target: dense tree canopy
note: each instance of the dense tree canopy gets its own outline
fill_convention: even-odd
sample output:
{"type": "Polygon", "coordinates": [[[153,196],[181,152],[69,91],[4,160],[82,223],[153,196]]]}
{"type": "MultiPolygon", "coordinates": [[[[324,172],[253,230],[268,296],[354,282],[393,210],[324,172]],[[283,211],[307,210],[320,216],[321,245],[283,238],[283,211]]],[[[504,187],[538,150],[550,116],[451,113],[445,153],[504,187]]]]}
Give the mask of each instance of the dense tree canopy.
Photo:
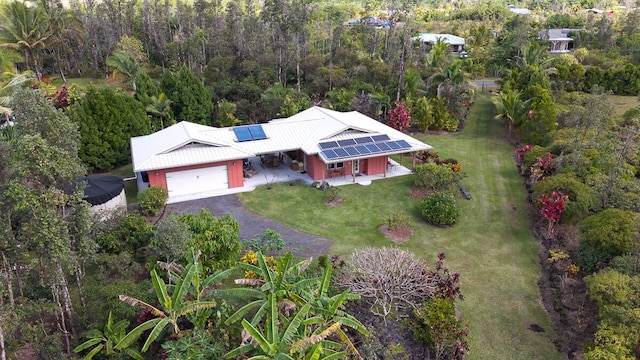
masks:
{"type": "Polygon", "coordinates": [[[117,166],[130,162],[130,137],[149,134],[150,124],[142,104],[136,101],[130,94],[119,92],[109,88],[97,88],[93,87],[88,89],[86,96],[69,110],[69,118],[78,125],[82,138],[81,146],[79,152],[81,158],[89,168],[97,170],[110,170],[117,166]]]}

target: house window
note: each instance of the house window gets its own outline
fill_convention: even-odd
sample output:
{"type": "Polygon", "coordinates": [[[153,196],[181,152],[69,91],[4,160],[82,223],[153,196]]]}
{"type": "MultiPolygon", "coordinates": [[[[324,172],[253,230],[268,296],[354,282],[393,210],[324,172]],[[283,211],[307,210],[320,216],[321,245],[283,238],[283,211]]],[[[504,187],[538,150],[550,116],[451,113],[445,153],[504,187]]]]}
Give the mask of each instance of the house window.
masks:
{"type": "Polygon", "coordinates": [[[344,163],[342,162],[337,163],[327,164],[327,169],[330,170],[339,169],[344,167],[344,163]]]}

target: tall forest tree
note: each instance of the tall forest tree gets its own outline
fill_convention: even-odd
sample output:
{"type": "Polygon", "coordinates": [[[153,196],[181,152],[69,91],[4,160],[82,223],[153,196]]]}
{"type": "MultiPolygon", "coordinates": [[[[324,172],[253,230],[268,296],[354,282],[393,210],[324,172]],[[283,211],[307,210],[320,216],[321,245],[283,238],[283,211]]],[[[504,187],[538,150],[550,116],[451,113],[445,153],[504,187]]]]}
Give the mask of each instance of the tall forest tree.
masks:
{"type": "Polygon", "coordinates": [[[76,273],[81,297],[82,287],[80,271],[82,259],[89,259],[95,248],[88,238],[88,204],[82,200],[83,195],[82,188],[72,186],[74,180],[83,175],[85,171],[78,156],[79,134],[77,127],[61,111],[57,110],[37,90],[21,90],[13,96],[12,105],[17,121],[15,138],[9,143],[8,176],[3,179],[2,194],[2,225],[3,239],[2,250],[4,263],[10,263],[19,295],[23,296],[30,288],[40,286],[48,289],[51,298],[40,298],[55,305],[57,324],[62,333],[67,354],[70,354],[72,337],[77,334],[75,324],[75,306],[67,280],[67,274],[76,273]]]}
{"type": "Polygon", "coordinates": [[[204,85],[187,67],[182,66],[176,74],[168,72],[163,76],[160,85],[161,89],[171,101],[171,107],[177,121],[187,121],[207,125],[212,125],[212,112],[213,108],[212,97],[210,93],[204,85]]]}

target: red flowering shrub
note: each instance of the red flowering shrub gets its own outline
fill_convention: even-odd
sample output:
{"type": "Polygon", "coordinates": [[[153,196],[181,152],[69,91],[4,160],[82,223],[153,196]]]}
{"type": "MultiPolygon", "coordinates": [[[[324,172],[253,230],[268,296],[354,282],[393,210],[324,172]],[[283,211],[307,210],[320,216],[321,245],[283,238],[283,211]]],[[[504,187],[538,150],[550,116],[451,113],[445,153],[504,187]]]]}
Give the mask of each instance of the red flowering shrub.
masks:
{"type": "Polygon", "coordinates": [[[538,203],[541,208],[541,213],[544,218],[548,220],[547,237],[552,237],[556,226],[559,222],[564,211],[566,202],[570,197],[559,191],[553,191],[550,197],[547,193],[540,195],[538,203]]]}
{"type": "Polygon", "coordinates": [[[402,132],[403,132],[410,126],[411,122],[411,113],[409,108],[403,103],[397,101],[395,102],[396,108],[388,110],[389,118],[387,124],[391,127],[402,132]]]}

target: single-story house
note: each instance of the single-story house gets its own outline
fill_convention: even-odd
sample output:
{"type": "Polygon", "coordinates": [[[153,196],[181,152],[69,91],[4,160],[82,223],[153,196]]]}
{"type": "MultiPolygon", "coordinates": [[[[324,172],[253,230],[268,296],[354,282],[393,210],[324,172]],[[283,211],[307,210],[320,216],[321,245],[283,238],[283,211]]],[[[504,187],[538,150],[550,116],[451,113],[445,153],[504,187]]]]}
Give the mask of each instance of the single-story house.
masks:
{"type": "Polygon", "coordinates": [[[425,33],[421,33],[412,39],[415,41],[419,41],[423,44],[427,45],[429,51],[433,45],[440,41],[449,45],[451,52],[458,54],[464,51],[464,46],[466,43],[464,38],[449,34],[425,33]]]}
{"type": "Polygon", "coordinates": [[[570,32],[576,32],[581,30],[579,29],[547,29],[539,32],[539,38],[547,40],[549,45],[548,49],[548,53],[553,54],[557,54],[568,53],[572,51],[574,47],[574,39],[568,36],[570,32]]]}
{"type": "Polygon", "coordinates": [[[289,164],[315,181],[322,181],[338,175],[344,177],[361,175],[386,174],[390,155],[409,153],[431,149],[428,145],[356,111],[340,112],[315,106],[288,118],[275,119],[263,124],[222,128],[211,127],[183,121],[152,134],[131,138],[133,170],[137,177],[139,191],[151,185],[168,189],[169,198],[218,190],[243,187],[245,179],[249,177],[247,166],[248,159],[258,157],[263,166],[277,166],[283,163],[289,164]]]}

